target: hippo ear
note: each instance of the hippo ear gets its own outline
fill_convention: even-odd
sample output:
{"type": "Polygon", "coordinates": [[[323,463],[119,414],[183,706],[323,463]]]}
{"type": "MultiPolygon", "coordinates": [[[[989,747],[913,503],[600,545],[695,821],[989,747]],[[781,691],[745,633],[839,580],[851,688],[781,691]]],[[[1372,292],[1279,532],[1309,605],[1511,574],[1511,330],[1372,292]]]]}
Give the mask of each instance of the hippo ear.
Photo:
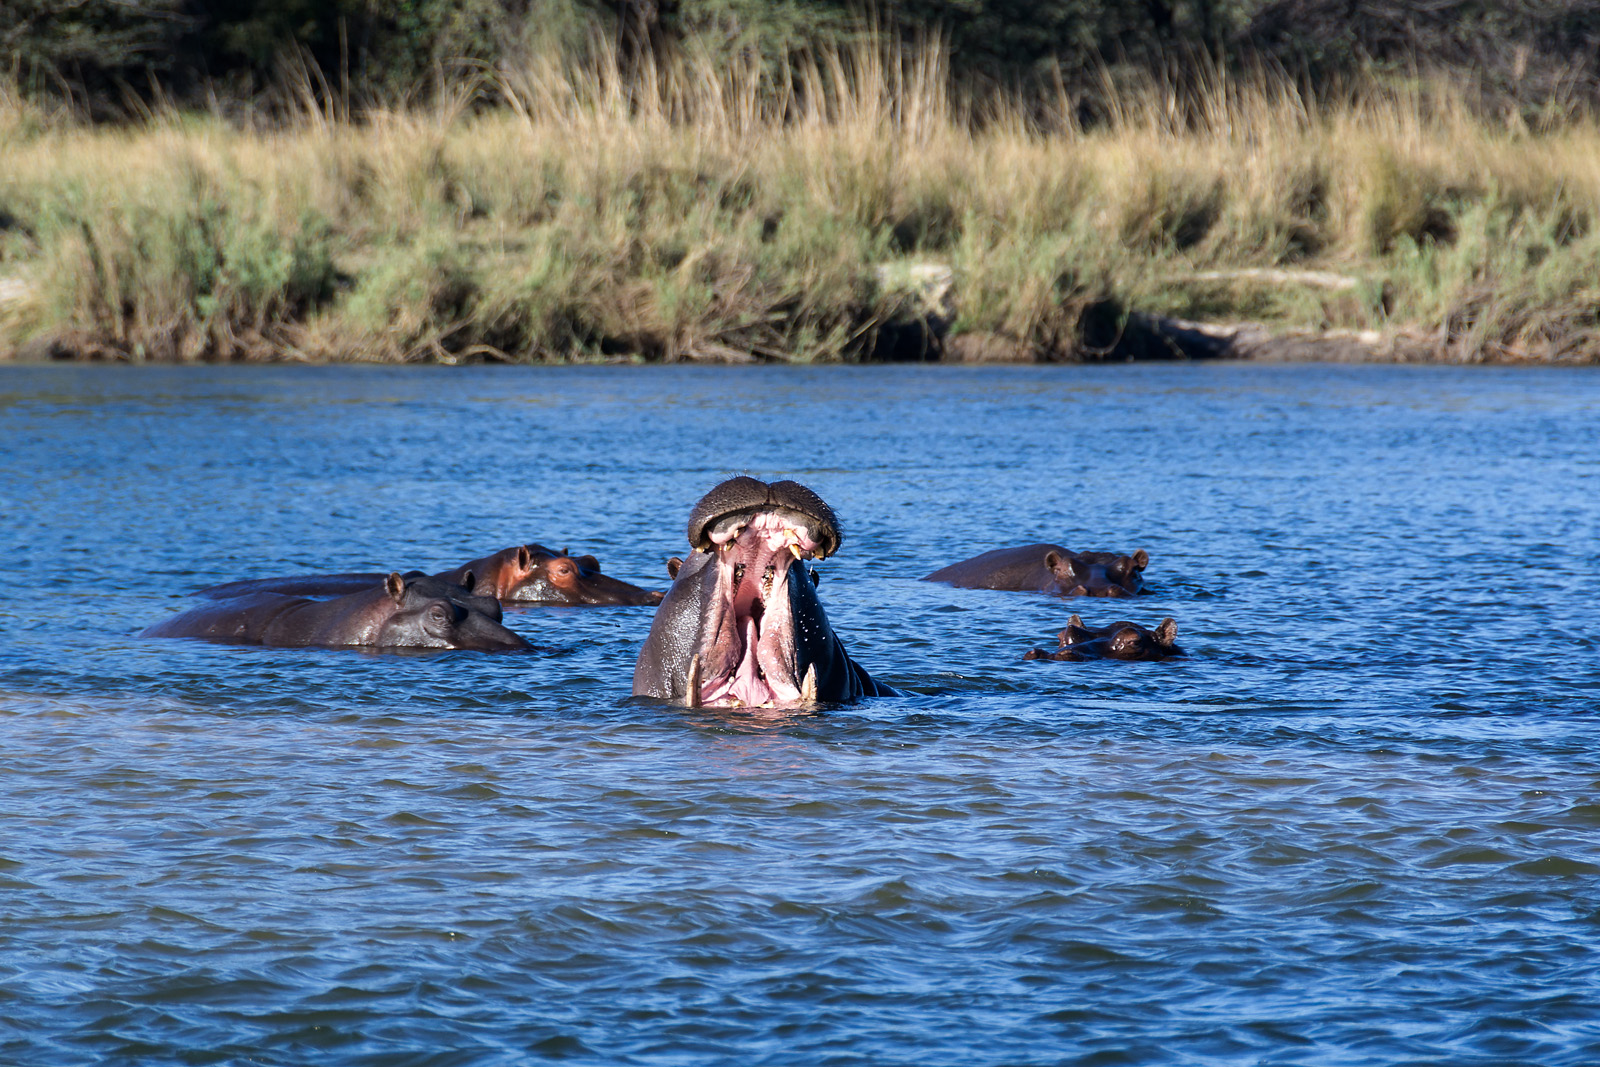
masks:
{"type": "Polygon", "coordinates": [[[1149,558],[1148,554],[1145,550],[1141,549],[1135,552],[1132,558],[1133,567],[1141,571],[1148,567],[1149,558]]]}
{"type": "Polygon", "coordinates": [[[532,567],[533,555],[528,545],[522,545],[517,547],[516,562],[517,567],[521,570],[528,570],[532,567]]]}
{"type": "Polygon", "coordinates": [[[1169,617],[1163,619],[1155,631],[1155,637],[1158,643],[1165,647],[1171,647],[1176,641],[1176,625],[1173,618],[1169,617]]]}
{"type": "Polygon", "coordinates": [[[570,547],[563,547],[559,555],[563,557],[570,557],[570,547]]]}
{"type": "Polygon", "coordinates": [[[678,557],[671,557],[666,562],[667,570],[670,578],[675,579],[684,561],[678,557]]]}
{"type": "Polygon", "coordinates": [[[463,572],[461,579],[458,584],[470,593],[473,591],[477,584],[477,578],[474,572],[470,569],[463,572]]]}
{"type": "Polygon", "coordinates": [[[1054,550],[1049,550],[1044,557],[1044,564],[1048,570],[1054,571],[1057,567],[1061,558],[1059,553],[1054,550]]]}
{"type": "Polygon", "coordinates": [[[391,572],[385,580],[385,589],[389,596],[397,603],[402,600],[405,586],[405,580],[399,572],[391,572]]]}

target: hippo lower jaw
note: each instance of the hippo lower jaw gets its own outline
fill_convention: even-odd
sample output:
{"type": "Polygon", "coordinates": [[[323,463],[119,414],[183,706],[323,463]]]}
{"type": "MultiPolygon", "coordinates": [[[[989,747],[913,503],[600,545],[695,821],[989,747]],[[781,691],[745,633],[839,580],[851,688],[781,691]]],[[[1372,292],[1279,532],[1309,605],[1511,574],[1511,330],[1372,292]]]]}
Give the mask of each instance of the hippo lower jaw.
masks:
{"type": "MultiPolygon", "coordinates": [[[[783,513],[762,511],[749,515],[744,523],[720,529],[711,535],[715,548],[715,586],[704,644],[690,660],[685,697],[690,707],[748,707],[781,708],[814,704],[817,700],[817,677],[814,663],[801,673],[796,641],[794,608],[790,593],[791,569],[802,559],[812,557],[817,547],[808,530],[783,513]]],[[[802,568],[798,579],[809,581],[802,568]]]]}

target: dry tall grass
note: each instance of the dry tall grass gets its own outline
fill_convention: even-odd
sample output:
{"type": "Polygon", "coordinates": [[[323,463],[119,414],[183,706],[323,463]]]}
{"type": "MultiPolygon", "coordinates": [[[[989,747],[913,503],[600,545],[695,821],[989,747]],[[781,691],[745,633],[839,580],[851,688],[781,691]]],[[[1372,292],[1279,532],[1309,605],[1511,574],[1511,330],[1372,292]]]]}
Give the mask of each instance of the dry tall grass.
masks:
{"type": "Polygon", "coordinates": [[[601,46],[582,59],[548,54],[491,80],[498,107],[469,108],[475,84],[431,107],[349,114],[333,93],[305,78],[300,120],[260,133],[202,116],[156,113],[138,128],[93,128],[35,111],[12,95],[0,96],[0,275],[26,280],[26,295],[0,304],[0,352],[30,337],[66,335],[74,347],[137,358],[548,359],[856,359],[870,354],[880,326],[917,316],[920,295],[886,280],[885,265],[935,261],[954,268],[954,333],[998,338],[1003,348],[1052,356],[1081,354],[1079,315],[1091,304],[1290,326],[1404,330],[1444,359],[1593,359],[1600,306],[1600,126],[1585,120],[1540,133],[1471,116],[1446,86],[1368,91],[1358,100],[1320,106],[1265,78],[1240,85],[1218,74],[1198,109],[1153,85],[1124,95],[1109,124],[1084,130],[999,101],[977,115],[951,101],[938,48],[912,53],[870,46],[794,62],[782,71],[687,54],[669,68],[628,71],[601,46]],[[1338,272],[1353,286],[1300,285],[1304,275],[1261,268],[1338,272]]]}

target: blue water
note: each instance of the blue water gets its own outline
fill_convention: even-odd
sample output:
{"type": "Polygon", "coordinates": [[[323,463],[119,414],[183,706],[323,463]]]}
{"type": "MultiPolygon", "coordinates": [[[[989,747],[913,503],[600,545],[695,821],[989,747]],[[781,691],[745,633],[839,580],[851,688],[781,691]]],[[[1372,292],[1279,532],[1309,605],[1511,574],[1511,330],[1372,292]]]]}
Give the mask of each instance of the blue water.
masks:
{"type": "Polygon", "coordinates": [[[0,1064],[61,1064],[1595,1064],[1600,1055],[1600,373],[1542,369],[1183,365],[1025,368],[0,368],[0,896],[0,1064]],[[786,718],[685,712],[629,702],[629,676],[652,609],[508,611],[508,622],[543,649],[529,656],[269,650],[137,638],[201,584],[299,571],[449,566],[523,540],[595,552],[613,575],[661,587],[693,500],[735,472],[802,480],[835,506],[846,532],[819,590],[855,659],[909,695],[786,718]],[[1147,598],[1071,602],[918,583],[917,576],[994,546],[1038,540],[1151,555],[1147,598]],[[1075,613],[1092,625],[1175,617],[1187,659],[1165,663],[1023,662],[1075,613]]]}

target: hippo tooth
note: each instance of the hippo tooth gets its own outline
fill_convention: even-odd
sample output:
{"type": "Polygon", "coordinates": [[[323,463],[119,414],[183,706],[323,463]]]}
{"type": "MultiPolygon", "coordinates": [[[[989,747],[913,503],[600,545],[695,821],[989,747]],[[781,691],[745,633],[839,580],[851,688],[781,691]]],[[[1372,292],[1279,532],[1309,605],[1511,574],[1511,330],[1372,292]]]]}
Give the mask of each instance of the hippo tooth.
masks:
{"type": "Polygon", "coordinates": [[[816,664],[809,665],[801,687],[799,700],[803,703],[817,703],[817,687],[816,664]]]}
{"type": "Polygon", "coordinates": [[[699,708],[701,704],[701,659],[698,653],[691,658],[688,670],[687,686],[688,708],[699,708]]]}

